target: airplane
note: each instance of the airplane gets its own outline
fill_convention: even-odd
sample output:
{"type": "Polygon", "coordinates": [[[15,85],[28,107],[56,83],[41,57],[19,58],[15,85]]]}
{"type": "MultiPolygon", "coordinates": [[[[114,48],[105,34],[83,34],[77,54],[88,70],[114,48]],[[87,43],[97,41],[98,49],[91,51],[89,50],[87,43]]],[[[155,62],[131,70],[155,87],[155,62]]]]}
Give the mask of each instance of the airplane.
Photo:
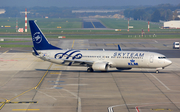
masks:
{"type": "Polygon", "coordinates": [[[119,70],[129,70],[133,68],[151,68],[156,69],[156,73],[159,73],[159,70],[164,68],[172,64],[172,62],[163,55],[158,53],[153,52],[141,51],[123,51],[119,45],[118,46],[118,50],[111,51],[99,50],[81,50],[69,49],[65,50],[63,49],[50,44],[47,39],[34,20],[29,20],[29,22],[31,33],[33,44],[33,55],[45,61],[48,61],[57,64],[59,64],[67,66],[83,66],[87,67],[87,72],[100,71],[108,71],[109,68],[115,68],[119,70]]]}

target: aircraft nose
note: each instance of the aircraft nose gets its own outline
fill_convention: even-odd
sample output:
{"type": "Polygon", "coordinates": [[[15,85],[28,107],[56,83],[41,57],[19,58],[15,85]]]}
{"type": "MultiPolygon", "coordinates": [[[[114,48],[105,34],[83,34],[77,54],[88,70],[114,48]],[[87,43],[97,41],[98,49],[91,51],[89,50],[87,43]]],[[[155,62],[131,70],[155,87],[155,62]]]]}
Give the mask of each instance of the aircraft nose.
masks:
{"type": "Polygon", "coordinates": [[[167,58],[165,62],[166,66],[168,66],[172,64],[172,61],[168,59],[167,58]]]}

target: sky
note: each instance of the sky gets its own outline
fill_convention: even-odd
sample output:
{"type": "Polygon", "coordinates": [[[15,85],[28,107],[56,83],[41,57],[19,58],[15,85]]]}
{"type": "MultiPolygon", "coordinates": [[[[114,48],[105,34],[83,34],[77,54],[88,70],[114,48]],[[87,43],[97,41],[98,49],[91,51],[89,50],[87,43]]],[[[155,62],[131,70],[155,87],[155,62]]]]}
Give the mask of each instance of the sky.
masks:
{"type": "Polygon", "coordinates": [[[177,5],[180,4],[180,0],[0,0],[0,6],[22,6],[27,7],[40,6],[49,7],[53,6],[60,7],[82,7],[99,6],[127,6],[131,5],[135,6],[144,5],[153,5],[164,4],[169,3],[173,5],[177,5]]]}

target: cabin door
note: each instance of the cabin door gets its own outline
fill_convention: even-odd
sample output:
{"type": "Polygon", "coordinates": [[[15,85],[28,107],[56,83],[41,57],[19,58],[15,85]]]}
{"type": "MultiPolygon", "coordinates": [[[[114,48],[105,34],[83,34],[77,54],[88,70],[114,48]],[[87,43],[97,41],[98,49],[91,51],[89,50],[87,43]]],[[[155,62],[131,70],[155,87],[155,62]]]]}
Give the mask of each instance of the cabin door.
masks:
{"type": "Polygon", "coordinates": [[[150,60],[149,58],[150,63],[153,63],[154,57],[154,55],[150,55],[150,60]]]}

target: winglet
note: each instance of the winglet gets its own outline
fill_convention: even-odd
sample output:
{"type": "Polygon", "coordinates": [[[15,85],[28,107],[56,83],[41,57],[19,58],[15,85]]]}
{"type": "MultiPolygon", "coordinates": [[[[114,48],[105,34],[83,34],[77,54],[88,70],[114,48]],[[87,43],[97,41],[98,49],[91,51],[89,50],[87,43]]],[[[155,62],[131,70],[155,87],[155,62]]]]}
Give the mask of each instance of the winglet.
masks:
{"type": "Polygon", "coordinates": [[[118,45],[118,50],[121,51],[122,51],[122,50],[119,44],[118,45]]]}

